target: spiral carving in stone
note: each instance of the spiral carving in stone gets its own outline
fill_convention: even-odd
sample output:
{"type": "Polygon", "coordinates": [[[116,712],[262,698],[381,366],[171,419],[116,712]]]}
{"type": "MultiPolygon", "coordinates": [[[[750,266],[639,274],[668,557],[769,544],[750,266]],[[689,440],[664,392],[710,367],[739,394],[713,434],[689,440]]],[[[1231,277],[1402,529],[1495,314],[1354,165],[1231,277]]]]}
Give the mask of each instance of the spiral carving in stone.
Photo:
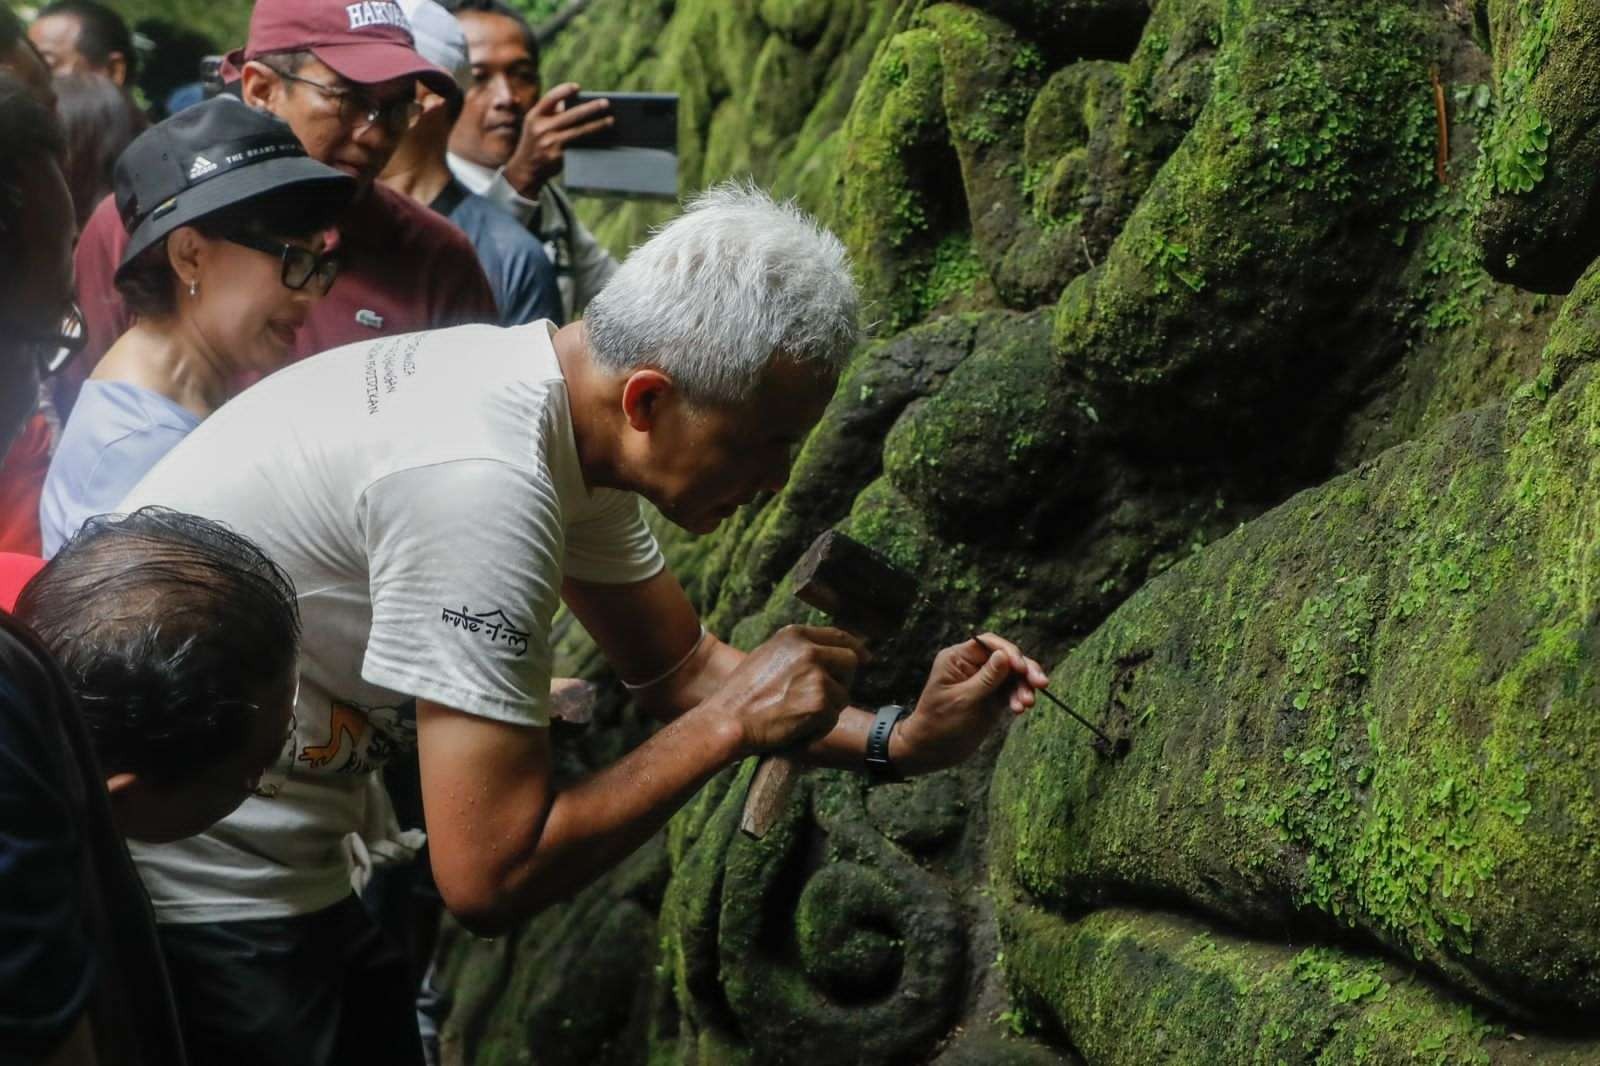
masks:
{"type": "Polygon", "coordinates": [[[946,1033],[953,1019],[967,970],[965,933],[958,909],[947,887],[867,823],[858,783],[838,775],[818,775],[781,823],[758,842],[735,830],[744,784],[702,798],[699,813],[675,826],[682,849],[662,915],[669,956],[679,967],[681,1023],[703,1047],[709,1042],[749,1046],[758,1061],[774,1063],[875,1063],[919,1060],[946,1033]]]}

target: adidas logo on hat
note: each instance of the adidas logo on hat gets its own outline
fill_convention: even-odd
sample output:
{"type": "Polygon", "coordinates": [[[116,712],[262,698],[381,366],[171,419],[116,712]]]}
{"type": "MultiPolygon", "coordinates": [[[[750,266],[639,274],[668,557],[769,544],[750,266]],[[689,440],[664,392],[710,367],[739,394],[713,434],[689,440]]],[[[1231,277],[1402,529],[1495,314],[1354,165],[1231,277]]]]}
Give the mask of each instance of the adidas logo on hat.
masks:
{"type": "Polygon", "coordinates": [[[218,166],[202,156],[196,156],[188,174],[188,179],[193,180],[208,174],[216,170],[218,166]]]}

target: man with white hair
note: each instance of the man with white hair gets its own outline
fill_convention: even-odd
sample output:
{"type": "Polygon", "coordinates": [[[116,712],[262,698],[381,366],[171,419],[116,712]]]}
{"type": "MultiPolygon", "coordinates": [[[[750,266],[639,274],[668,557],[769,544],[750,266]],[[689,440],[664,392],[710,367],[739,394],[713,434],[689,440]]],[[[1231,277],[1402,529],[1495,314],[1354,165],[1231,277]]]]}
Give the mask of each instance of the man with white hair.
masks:
{"type": "Polygon", "coordinates": [[[705,534],[759,493],[783,486],[797,446],[820,417],[858,336],[857,295],[842,245],[803,214],[754,190],[725,185],[704,195],[629,257],[581,321],[562,328],[466,326],[339,348],[274,375],[224,407],[169,454],[123,505],[163,504],[222,521],[256,542],[293,576],[304,624],[296,738],[269,779],[276,798],[251,802],[193,842],[134,850],[157,913],[191,1052],[199,1061],[304,1064],[413,1060],[370,1056],[372,1033],[416,1032],[408,984],[348,966],[373,931],[351,894],[338,843],[361,823],[365,778],[401,745],[417,744],[433,871],[445,904],[470,930],[492,934],[576,892],[648,839],[711,776],[748,755],[800,749],[813,763],[865,769],[874,721],[894,726],[883,749],[897,773],[923,773],[966,759],[1009,707],[1020,714],[1046,680],[1040,668],[999,636],[942,650],[915,709],[870,712],[845,705],[862,646],[840,630],[791,626],[746,656],[705,631],[639,513],[642,496],[679,527],[705,534]],[[550,624],[564,600],[644,706],[668,721],[655,735],[609,767],[558,789],[552,778],[549,734],[550,624]]]}

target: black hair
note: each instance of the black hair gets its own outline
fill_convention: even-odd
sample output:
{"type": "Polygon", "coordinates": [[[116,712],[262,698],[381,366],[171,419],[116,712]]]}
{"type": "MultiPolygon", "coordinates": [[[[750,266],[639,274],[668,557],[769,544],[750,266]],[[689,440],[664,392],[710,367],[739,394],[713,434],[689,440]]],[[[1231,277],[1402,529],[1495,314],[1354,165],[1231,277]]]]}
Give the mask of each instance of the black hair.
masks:
{"type": "Polygon", "coordinates": [[[25,37],[26,29],[19,16],[4,3],[0,3],[0,57],[14,49],[25,37]]]}
{"type": "Polygon", "coordinates": [[[0,144],[6,148],[0,152],[0,262],[14,264],[25,261],[26,250],[20,246],[22,219],[28,208],[23,195],[23,184],[29,173],[37,171],[41,160],[50,159],[59,162],[64,158],[65,144],[59,120],[21,80],[0,67],[0,144]]]}
{"type": "Polygon", "coordinates": [[[261,691],[285,682],[297,663],[301,628],[293,584],[285,572],[248,540],[214,521],[157,507],[146,507],[127,515],[92,518],[22,590],[15,614],[32,627],[63,669],[78,699],[101,765],[107,774],[130,772],[164,784],[178,784],[209,763],[234,756],[246,744],[261,691]]]}
{"type": "Polygon", "coordinates": [[[453,15],[472,13],[497,15],[515,21],[520,28],[526,47],[533,62],[537,65],[540,59],[540,43],[536,33],[523,14],[501,0],[441,0],[441,5],[453,15]]]}
{"type": "MultiPolygon", "coordinates": [[[[231,236],[251,236],[275,239],[308,239],[334,226],[350,200],[348,191],[341,187],[307,186],[271,190],[195,221],[193,227],[210,239],[225,239],[231,236]]],[[[150,319],[172,314],[177,305],[177,278],[167,253],[167,239],[158,240],[138,255],[129,265],[116,273],[115,286],[129,312],[150,319]]]]}
{"type": "Polygon", "coordinates": [[[74,73],[55,77],[57,109],[67,140],[67,162],[65,173],[80,231],[97,204],[113,190],[113,164],[129,144],[149,123],[121,89],[103,75],[91,73],[74,73]]]}
{"type": "Polygon", "coordinates": [[[103,67],[114,53],[120,53],[124,57],[127,85],[135,85],[138,63],[138,58],[129,27],[119,14],[97,0],[54,0],[38,12],[38,18],[56,15],[74,16],[79,20],[80,30],[76,46],[78,51],[95,64],[103,67]]]}
{"type": "Polygon", "coordinates": [[[279,73],[297,74],[307,63],[316,58],[312,51],[303,49],[295,49],[266,53],[254,57],[256,61],[279,73]]]}
{"type": "Polygon", "coordinates": [[[150,104],[153,118],[166,117],[165,104],[174,90],[200,80],[200,64],[205,57],[218,51],[216,44],[204,34],[162,18],[146,18],[135,24],[135,31],[150,40],[154,46],[145,57],[138,83],[150,104]]]}

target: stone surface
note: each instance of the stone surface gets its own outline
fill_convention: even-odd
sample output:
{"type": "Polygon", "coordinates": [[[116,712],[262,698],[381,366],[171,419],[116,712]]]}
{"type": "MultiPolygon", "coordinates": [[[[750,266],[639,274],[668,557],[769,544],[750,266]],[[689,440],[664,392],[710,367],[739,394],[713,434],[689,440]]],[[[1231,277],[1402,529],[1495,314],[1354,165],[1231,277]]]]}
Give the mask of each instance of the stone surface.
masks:
{"type": "Polygon", "coordinates": [[[1600,162],[1600,99],[1592,90],[1600,71],[1600,4],[1590,0],[1495,0],[1488,5],[1498,80],[1494,119],[1485,140],[1486,164],[1480,175],[1478,230],[1487,267],[1498,277],[1533,291],[1565,293],[1600,251],[1600,195],[1593,177],[1600,162]]]}
{"type": "MultiPolygon", "coordinates": [[[[1067,702],[1133,736],[1127,758],[1106,761],[1084,746],[1079,728],[1055,715],[1033,715],[1012,734],[994,786],[996,871],[1050,907],[1070,911],[1115,900],[1181,903],[1246,928],[1281,928],[1308,938],[1357,935],[1524,1019],[1560,1024],[1600,1007],[1600,906],[1582,887],[1600,874],[1600,774],[1582,756],[1600,743],[1589,662],[1590,607],[1574,559],[1587,557],[1588,535],[1553,501],[1589,498],[1592,463],[1562,454],[1570,426],[1588,424],[1590,380],[1588,368],[1561,392],[1513,411],[1482,408],[1294,500],[1150,583],[1073,652],[1059,670],[1067,702]]],[[[1590,308],[1586,300],[1570,305],[1563,331],[1590,308]]]]}

